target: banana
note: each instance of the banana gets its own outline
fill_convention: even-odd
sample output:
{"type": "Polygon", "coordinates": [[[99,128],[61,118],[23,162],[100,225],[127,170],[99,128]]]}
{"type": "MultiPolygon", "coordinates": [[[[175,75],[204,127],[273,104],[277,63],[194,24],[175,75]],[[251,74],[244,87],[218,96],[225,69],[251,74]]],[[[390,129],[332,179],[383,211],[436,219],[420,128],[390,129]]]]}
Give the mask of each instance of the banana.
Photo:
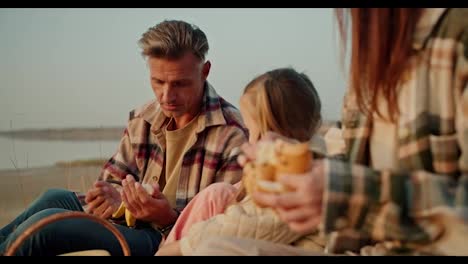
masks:
{"type": "Polygon", "coordinates": [[[124,204],[122,201],[118,209],[112,214],[112,218],[119,218],[124,214],[126,209],[124,204]]]}
{"type": "Polygon", "coordinates": [[[128,209],[125,209],[125,217],[126,223],[128,227],[134,227],[136,223],[136,219],[131,213],[128,209]]]}
{"type": "MultiPolygon", "coordinates": [[[[136,223],[136,219],[131,213],[128,209],[126,209],[124,202],[121,202],[120,206],[119,207],[112,215],[113,218],[119,218],[123,216],[125,213],[125,218],[127,226],[130,227],[134,227],[136,223]]],[[[149,195],[153,195],[154,191],[153,187],[149,184],[142,184],[142,186],[149,195]]]]}

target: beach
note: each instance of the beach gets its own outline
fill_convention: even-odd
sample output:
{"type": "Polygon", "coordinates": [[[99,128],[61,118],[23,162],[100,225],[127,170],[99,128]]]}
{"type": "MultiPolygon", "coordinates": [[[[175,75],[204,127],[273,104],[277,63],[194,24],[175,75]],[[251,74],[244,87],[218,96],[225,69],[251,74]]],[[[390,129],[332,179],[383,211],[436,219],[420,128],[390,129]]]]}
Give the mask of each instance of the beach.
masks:
{"type": "Polygon", "coordinates": [[[27,205],[33,201],[39,194],[50,188],[64,188],[75,191],[85,191],[91,186],[100,173],[101,166],[53,166],[14,170],[0,170],[0,226],[4,226],[12,220],[25,209],[27,205]]]}

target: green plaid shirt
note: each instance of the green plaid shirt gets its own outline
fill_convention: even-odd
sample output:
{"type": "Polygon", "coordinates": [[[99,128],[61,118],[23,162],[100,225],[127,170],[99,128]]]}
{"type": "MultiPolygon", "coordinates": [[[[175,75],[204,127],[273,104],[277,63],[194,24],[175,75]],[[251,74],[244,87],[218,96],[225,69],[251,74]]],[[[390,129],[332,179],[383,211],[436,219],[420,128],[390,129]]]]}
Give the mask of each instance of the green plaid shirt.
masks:
{"type": "MultiPolygon", "coordinates": [[[[397,123],[397,146],[398,171],[378,171],[370,168],[369,136],[372,131],[372,118],[364,115],[357,108],[354,96],[350,91],[346,94],[342,111],[343,136],[346,143],[346,162],[335,159],[325,159],[325,168],[327,177],[324,198],[323,227],[326,232],[336,231],[329,238],[328,251],[333,252],[343,252],[347,250],[359,251],[363,246],[384,241],[387,249],[393,250],[406,248],[409,252],[444,253],[436,246],[448,224],[442,215],[449,213],[461,218],[461,232],[468,238],[468,86],[468,9],[433,9],[424,13],[417,27],[413,46],[416,52],[415,59],[416,63],[405,89],[410,89],[410,98],[405,98],[407,111],[401,114],[397,123]]],[[[466,246],[463,254],[468,254],[468,246],[466,246]]]]}

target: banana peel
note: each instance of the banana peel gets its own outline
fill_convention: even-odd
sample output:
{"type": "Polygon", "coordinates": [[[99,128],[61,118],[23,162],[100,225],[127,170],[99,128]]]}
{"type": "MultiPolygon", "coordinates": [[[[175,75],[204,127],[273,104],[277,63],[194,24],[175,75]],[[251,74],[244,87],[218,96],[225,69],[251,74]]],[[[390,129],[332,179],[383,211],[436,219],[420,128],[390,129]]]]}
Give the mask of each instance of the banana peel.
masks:
{"type": "Polygon", "coordinates": [[[136,222],[136,219],[131,213],[125,206],[124,202],[121,202],[121,203],[118,209],[112,214],[112,218],[116,219],[120,218],[124,215],[125,215],[125,219],[127,226],[132,227],[134,227],[136,222]]]}
{"type": "Polygon", "coordinates": [[[126,223],[128,227],[135,227],[136,221],[136,219],[131,213],[128,209],[125,209],[125,217],[126,223]]]}
{"type": "Polygon", "coordinates": [[[125,212],[126,208],[125,209],[125,205],[122,201],[118,209],[112,214],[112,218],[119,218],[123,216],[125,212]]]}
{"type": "MultiPolygon", "coordinates": [[[[134,227],[136,223],[136,219],[131,213],[125,206],[124,202],[122,201],[118,209],[112,214],[112,218],[119,218],[125,215],[125,220],[128,227],[134,227]]],[[[142,186],[150,196],[151,195],[155,192],[154,191],[153,187],[149,184],[142,184],[142,186]]]]}

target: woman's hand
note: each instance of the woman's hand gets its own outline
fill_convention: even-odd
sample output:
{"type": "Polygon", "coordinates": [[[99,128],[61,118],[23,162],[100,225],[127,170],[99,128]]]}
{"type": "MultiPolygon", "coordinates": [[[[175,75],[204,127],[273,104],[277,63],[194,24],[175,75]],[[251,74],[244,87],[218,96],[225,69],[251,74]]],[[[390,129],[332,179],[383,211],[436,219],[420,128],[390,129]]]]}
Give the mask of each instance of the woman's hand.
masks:
{"type": "Polygon", "coordinates": [[[324,171],[323,160],[317,160],[313,162],[312,169],[303,174],[287,175],[289,174],[281,175],[279,180],[283,185],[293,191],[276,194],[257,191],[253,193],[253,199],[260,204],[275,209],[278,213],[281,220],[288,224],[291,230],[302,234],[306,234],[316,230],[321,220],[322,212],[322,201],[324,186],[324,171]]]}
{"type": "Polygon", "coordinates": [[[256,158],[256,154],[258,145],[264,142],[271,142],[277,139],[280,139],[286,142],[297,142],[297,141],[293,139],[287,138],[279,134],[274,132],[269,131],[265,133],[265,134],[258,142],[252,143],[244,143],[241,147],[242,154],[239,155],[237,160],[241,167],[244,167],[246,163],[250,161],[254,161],[256,158]]]}

